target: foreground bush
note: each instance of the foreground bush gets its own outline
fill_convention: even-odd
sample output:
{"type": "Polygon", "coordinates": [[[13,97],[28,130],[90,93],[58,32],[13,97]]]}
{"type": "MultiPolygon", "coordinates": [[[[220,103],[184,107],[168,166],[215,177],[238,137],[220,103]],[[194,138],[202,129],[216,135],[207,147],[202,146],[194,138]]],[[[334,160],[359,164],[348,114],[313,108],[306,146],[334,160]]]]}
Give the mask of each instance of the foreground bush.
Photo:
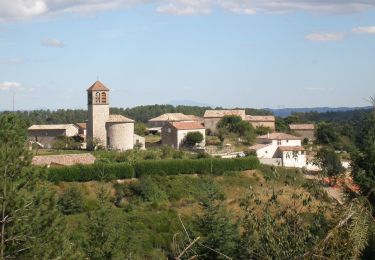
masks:
{"type": "Polygon", "coordinates": [[[104,164],[82,165],[78,165],[63,167],[57,167],[49,168],[47,172],[48,173],[47,178],[49,181],[57,183],[62,181],[69,182],[75,182],[96,181],[105,180],[107,181],[117,179],[128,179],[134,177],[134,170],[132,166],[126,163],[112,163],[108,164],[104,164]]]}

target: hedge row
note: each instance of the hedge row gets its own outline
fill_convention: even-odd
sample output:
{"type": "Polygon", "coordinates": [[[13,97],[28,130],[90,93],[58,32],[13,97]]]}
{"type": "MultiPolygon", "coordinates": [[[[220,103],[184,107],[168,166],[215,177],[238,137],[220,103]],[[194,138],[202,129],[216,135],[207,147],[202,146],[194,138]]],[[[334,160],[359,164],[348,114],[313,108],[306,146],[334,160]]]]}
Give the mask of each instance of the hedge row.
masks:
{"type": "Polygon", "coordinates": [[[78,165],[63,167],[53,167],[48,169],[47,174],[47,178],[49,181],[57,183],[62,181],[69,182],[83,182],[97,180],[95,181],[103,180],[107,181],[117,179],[129,179],[135,176],[134,172],[134,168],[130,165],[126,163],[112,163],[110,164],[102,164],[82,165],[78,165]]]}
{"type": "Polygon", "coordinates": [[[146,175],[167,175],[190,174],[196,173],[197,174],[221,174],[227,171],[239,171],[259,168],[259,160],[255,157],[247,157],[245,158],[226,159],[212,158],[203,159],[163,160],[156,160],[144,161],[136,163],[134,167],[126,163],[113,163],[105,164],[83,165],[79,165],[64,167],[49,168],[47,178],[49,181],[57,183],[62,181],[71,182],[82,182],[96,180],[102,180],[127,179],[135,177],[140,177],[146,175]]]}
{"type": "Polygon", "coordinates": [[[199,174],[221,174],[227,171],[238,171],[245,170],[254,169],[258,168],[259,164],[259,160],[254,157],[248,157],[246,158],[226,159],[212,158],[203,159],[169,160],[165,160],[161,161],[153,160],[140,162],[135,164],[134,166],[136,177],[139,177],[145,175],[167,175],[190,174],[194,173],[199,174]]]}

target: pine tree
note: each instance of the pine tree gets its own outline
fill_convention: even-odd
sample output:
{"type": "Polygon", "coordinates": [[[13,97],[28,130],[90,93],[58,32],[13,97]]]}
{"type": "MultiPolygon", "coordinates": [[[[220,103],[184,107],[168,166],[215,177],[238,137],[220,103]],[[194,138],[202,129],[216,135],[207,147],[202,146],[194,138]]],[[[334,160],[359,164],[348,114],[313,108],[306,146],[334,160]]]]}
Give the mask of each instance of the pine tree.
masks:
{"type": "Polygon", "coordinates": [[[70,247],[64,234],[65,225],[60,216],[56,204],[56,197],[47,184],[38,178],[42,174],[30,166],[31,156],[26,147],[26,128],[24,123],[20,119],[13,115],[0,116],[0,208],[1,230],[0,259],[10,258],[25,259],[39,259],[54,258],[68,255],[70,247]]]}
{"type": "Polygon", "coordinates": [[[88,218],[88,223],[85,227],[85,232],[87,237],[84,243],[83,247],[86,254],[88,258],[93,260],[112,259],[116,253],[117,241],[117,235],[115,231],[112,227],[109,213],[110,209],[108,203],[108,197],[107,192],[103,185],[102,185],[97,195],[99,202],[99,209],[89,212],[87,216],[88,218]]]}
{"type": "Polygon", "coordinates": [[[223,255],[230,256],[234,255],[239,236],[239,232],[237,224],[232,222],[232,218],[231,217],[223,205],[224,196],[220,192],[212,183],[208,183],[207,188],[207,195],[202,199],[201,204],[203,212],[203,215],[197,217],[196,221],[197,231],[202,238],[197,249],[199,255],[199,259],[229,259],[223,255]]]}

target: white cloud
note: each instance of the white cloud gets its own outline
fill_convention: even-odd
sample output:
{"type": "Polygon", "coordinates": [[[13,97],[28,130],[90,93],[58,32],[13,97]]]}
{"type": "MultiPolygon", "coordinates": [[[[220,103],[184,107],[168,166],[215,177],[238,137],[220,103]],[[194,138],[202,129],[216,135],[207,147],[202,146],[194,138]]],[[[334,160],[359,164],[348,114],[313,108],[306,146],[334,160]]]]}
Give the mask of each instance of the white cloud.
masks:
{"type": "Polygon", "coordinates": [[[8,65],[21,64],[27,62],[25,59],[19,58],[11,58],[7,59],[0,59],[0,64],[5,65],[3,64],[8,65]]]}
{"type": "Polygon", "coordinates": [[[345,35],[344,33],[336,32],[326,33],[319,32],[315,33],[311,33],[305,36],[305,39],[309,41],[318,42],[323,42],[336,41],[340,41],[344,39],[345,35]]]}
{"type": "Polygon", "coordinates": [[[375,26],[369,26],[365,27],[357,27],[352,29],[352,32],[356,33],[365,34],[375,34],[375,26]]]}
{"type": "Polygon", "coordinates": [[[266,0],[0,0],[0,21],[19,20],[31,19],[35,17],[57,15],[67,13],[92,14],[105,11],[131,7],[144,4],[153,3],[157,5],[156,10],[158,12],[176,15],[210,14],[214,8],[220,8],[230,12],[242,14],[269,13],[281,13],[301,11],[308,12],[343,14],[350,14],[375,9],[375,0],[266,0]]]}
{"type": "Polygon", "coordinates": [[[173,0],[175,1],[170,1],[169,3],[161,5],[155,10],[160,13],[164,13],[181,16],[188,15],[206,14],[210,14],[212,12],[211,5],[211,1],[207,0],[173,0]]]}
{"type": "Polygon", "coordinates": [[[42,45],[49,47],[63,48],[64,47],[64,43],[61,41],[57,39],[46,39],[42,41],[42,45]]]}
{"type": "Polygon", "coordinates": [[[20,87],[21,85],[20,83],[16,82],[10,82],[6,81],[1,83],[0,84],[0,90],[16,89],[20,87]]]}

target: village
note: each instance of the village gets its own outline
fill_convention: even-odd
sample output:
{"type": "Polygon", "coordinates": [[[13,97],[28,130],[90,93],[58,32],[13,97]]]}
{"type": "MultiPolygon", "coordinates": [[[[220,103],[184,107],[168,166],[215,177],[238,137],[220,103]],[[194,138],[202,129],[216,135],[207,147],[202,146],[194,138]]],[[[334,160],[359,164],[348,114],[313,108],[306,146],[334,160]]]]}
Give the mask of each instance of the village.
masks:
{"type": "MultiPolygon", "coordinates": [[[[314,124],[294,124],[288,125],[292,134],[275,132],[275,116],[268,116],[246,115],[245,110],[235,109],[237,110],[207,110],[202,117],[177,113],[166,113],[148,121],[147,135],[161,136],[159,146],[169,146],[175,149],[188,149],[193,152],[206,152],[214,156],[219,156],[225,158],[244,157],[246,152],[254,152],[262,163],[277,166],[304,168],[311,170],[317,169],[307,151],[301,143],[308,144],[314,140],[314,124]],[[237,117],[250,124],[255,129],[262,129],[265,134],[257,136],[254,144],[240,147],[244,150],[239,150],[230,143],[224,143],[221,150],[210,141],[218,136],[217,124],[224,118],[232,116],[237,117]],[[186,138],[193,133],[200,133],[201,139],[196,143],[186,146],[186,138]]],[[[146,149],[146,138],[134,133],[134,127],[135,121],[121,115],[110,115],[110,89],[97,80],[87,91],[88,113],[88,118],[87,122],[53,125],[33,125],[28,128],[29,141],[32,147],[43,149],[51,148],[62,137],[74,137],[82,141],[80,149],[94,150],[100,148],[108,150],[124,151],[135,149],[146,149]]]]}

